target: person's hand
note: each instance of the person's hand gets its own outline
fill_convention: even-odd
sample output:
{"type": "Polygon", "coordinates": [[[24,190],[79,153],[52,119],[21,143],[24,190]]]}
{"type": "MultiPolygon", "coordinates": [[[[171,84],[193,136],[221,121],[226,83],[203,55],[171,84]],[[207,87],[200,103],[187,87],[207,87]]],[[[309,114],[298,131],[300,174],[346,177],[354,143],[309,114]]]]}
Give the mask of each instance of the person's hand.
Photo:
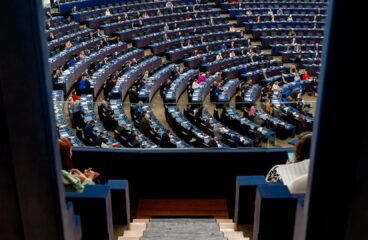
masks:
{"type": "Polygon", "coordinates": [[[70,172],[71,172],[73,176],[78,177],[76,178],[80,179],[81,182],[84,182],[87,178],[86,176],[77,169],[71,169],[70,172]]]}
{"type": "Polygon", "coordinates": [[[84,170],[84,174],[86,177],[87,178],[91,180],[93,180],[99,176],[101,175],[99,173],[92,170],[92,168],[89,168],[84,170]]]}
{"type": "Polygon", "coordinates": [[[78,169],[72,168],[74,169],[70,169],[70,172],[74,175],[78,175],[82,174],[78,169]]]}

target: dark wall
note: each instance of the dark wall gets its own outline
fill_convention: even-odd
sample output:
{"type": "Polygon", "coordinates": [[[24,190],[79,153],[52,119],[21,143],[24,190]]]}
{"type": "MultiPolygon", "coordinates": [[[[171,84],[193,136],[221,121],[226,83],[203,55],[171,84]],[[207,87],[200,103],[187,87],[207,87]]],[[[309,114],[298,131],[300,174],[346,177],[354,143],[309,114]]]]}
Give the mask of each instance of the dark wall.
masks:
{"type": "Polygon", "coordinates": [[[217,149],[209,150],[143,150],[139,151],[78,148],[73,150],[73,159],[76,166],[81,169],[92,167],[101,173],[105,179],[129,179],[131,199],[134,208],[137,198],[227,198],[232,205],[235,193],[235,182],[236,176],[243,175],[265,175],[272,166],[276,164],[285,163],[287,156],[286,149],[256,149],[234,150],[221,150],[217,149]]]}
{"type": "Polygon", "coordinates": [[[358,59],[363,55],[363,46],[358,43],[366,41],[361,31],[366,25],[366,21],[362,21],[365,10],[359,6],[357,1],[341,1],[337,0],[329,2],[326,24],[325,38],[323,44],[323,55],[318,94],[319,99],[315,121],[309,177],[308,191],[305,199],[305,226],[306,232],[299,234],[298,240],[332,239],[337,240],[367,239],[368,230],[367,225],[368,216],[366,207],[368,202],[367,179],[367,158],[368,115],[366,107],[367,97],[367,89],[361,85],[366,77],[367,61],[358,59]]]}

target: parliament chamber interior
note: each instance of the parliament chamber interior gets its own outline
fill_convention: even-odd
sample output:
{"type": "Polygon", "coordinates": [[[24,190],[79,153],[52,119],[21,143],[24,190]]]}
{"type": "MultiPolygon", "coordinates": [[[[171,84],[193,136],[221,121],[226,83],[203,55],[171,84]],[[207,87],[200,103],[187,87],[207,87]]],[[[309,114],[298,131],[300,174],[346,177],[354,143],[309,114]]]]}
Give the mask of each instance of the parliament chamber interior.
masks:
{"type": "Polygon", "coordinates": [[[2,131],[7,135],[4,151],[0,156],[7,165],[1,168],[11,170],[2,177],[14,179],[2,192],[7,195],[5,216],[12,216],[2,239],[35,239],[178,240],[359,239],[368,230],[356,223],[368,217],[359,211],[363,208],[367,213],[367,192],[363,186],[368,186],[363,170],[366,166],[367,146],[367,114],[361,110],[352,112],[357,115],[354,121],[335,103],[349,98],[363,99],[363,89],[351,86],[347,78],[353,71],[349,64],[355,44],[351,39],[346,40],[340,24],[354,24],[352,6],[333,0],[57,0],[30,1],[23,0],[16,3],[7,2],[2,14],[12,16],[5,9],[19,9],[13,26],[6,26],[8,43],[1,48],[5,59],[0,75],[6,80],[14,76],[14,83],[0,86],[2,96],[0,108],[4,114],[2,131]],[[345,171],[347,179],[340,187],[330,186],[328,181],[333,174],[329,169],[345,171]],[[350,161],[347,167],[325,162],[341,157],[347,151],[350,161]],[[344,197],[336,201],[332,196],[333,191],[345,191],[344,197]],[[42,204],[44,191],[49,191],[49,198],[42,204]],[[337,128],[349,125],[338,135],[337,128]],[[24,39],[14,38],[22,32],[24,39]],[[48,223],[41,228],[35,224],[48,223]],[[35,168],[32,178],[30,167],[35,168]],[[326,209],[324,214],[317,207],[326,209]],[[344,13],[348,19],[340,19],[344,13]]]}

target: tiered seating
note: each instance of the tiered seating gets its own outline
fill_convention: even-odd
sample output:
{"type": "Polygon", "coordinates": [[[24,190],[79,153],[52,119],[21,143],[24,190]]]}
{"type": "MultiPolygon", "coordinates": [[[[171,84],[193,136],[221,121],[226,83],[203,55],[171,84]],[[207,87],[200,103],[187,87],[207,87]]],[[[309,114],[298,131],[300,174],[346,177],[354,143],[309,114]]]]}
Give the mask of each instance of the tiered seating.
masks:
{"type": "Polygon", "coordinates": [[[233,108],[226,108],[226,112],[221,114],[222,117],[220,118],[221,122],[228,126],[230,128],[248,137],[254,141],[254,145],[257,146],[263,142],[269,144],[275,144],[275,136],[276,136],[275,132],[252,121],[246,118],[241,116],[239,112],[238,112],[233,108]]]}
{"type": "Polygon", "coordinates": [[[140,89],[139,92],[139,100],[141,100],[144,102],[151,102],[152,97],[153,97],[156,92],[165,81],[169,78],[172,73],[172,71],[178,67],[177,64],[169,64],[164,67],[156,72],[151,76],[148,79],[140,89]]]}
{"type": "MultiPolygon", "coordinates": [[[[115,139],[108,134],[106,132],[101,122],[100,122],[95,114],[94,110],[94,106],[93,95],[82,95],[80,98],[80,103],[83,109],[84,120],[87,125],[90,121],[94,120],[96,124],[93,129],[94,133],[95,133],[96,137],[101,133],[103,133],[105,139],[109,141],[105,144],[111,147],[122,147],[122,145],[118,143],[115,139]]],[[[85,138],[80,140],[84,141],[87,145],[95,145],[94,141],[89,140],[91,139],[86,139],[86,137],[83,137],[85,138]]],[[[72,109],[69,108],[70,116],[71,116],[72,109]]]]}
{"type": "Polygon", "coordinates": [[[286,102],[288,101],[287,98],[290,94],[292,91],[297,90],[303,91],[303,89],[306,89],[310,82],[310,80],[305,80],[303,81],[296,81],[290,82],[286,84],[282,85],[282,91],[274,91],[271,97],[271,99],[273,103],[286,102]]]}
{"type": "MultiPolygon", "coordinates": [[[[184,65],[190,68],[198,68],[200,65],[203,58],[208,59],[214,59],[218,53],[218,50],[216,49],[214,50],[206,53],[198,54],[183,59],[184,65]]],[[[249,47],[235,47],[237,48],[232,48],[224,50],[222,53],[223,54],[229,55],[230,52],[233,51],[237,54],[241,54],[241,55],[247,52],[248,48],[249,47]]],[[[256,51],[257,47],[256,46],[250,48],[253,48],[253,51],[256,51]]]]}
{"type": "Polygon", "coordinates": [[[196,35],[205,33],[212,32],[226,31],[231,25],[232,24],[218,24],[220,25],[216,25],[192,26],[192,27],[176,29],[162,32],[157,32],[133,38],[133,45],[136,47],[144,47],[148,45],[153,42],[158,42],[166,40],[175,40],[173,39],[180,37],[178,36],[179,32],[183,36],[196,35]]]}
{"type": "Polygon", "coordinates": [[[291,36],[261,36],[260,38],[263,46],[269,48],[271,45],[280,43],[281,42],[285,44],[290,43],[291,43],[294,41],[303,44],[317,44],[315,43],[321,44],[323,40],[323,36],[295,36],[297,37],[291,36]]]}
{"type": "Polygon", "coordinates": [[[68,32],[72,32],[78,30],[80,26],[79,25],[79,24],[75,22],[70,22],[72,23],[63,24],[58,26],[52,27],[46,30],[46,34],[52,33],[52,34],[56,36],[59,35],[63,35],[68,32]]]}
{"type": "MultiPolygon", "coordinates": [[[[254,83],[259,83],[264,86],[268,83],[272,83],[277,80],[281,79],[281,73],[284,72],[290,72],[290,67],[288,66],[284,66],[272,65],[266,68],[260,68],[253,71],[247,71],[247,72],[240,75],[241,78],[246,79],[251,79],[254,83]],[[266,74],[267,78],[263,75],[264,74],[266,74]],[[259,81],[260,76],[261,80],[259,81]]],[[[292,77],[292,75],[286,75],[285,77],[288,79],[292,77]]],[[[261,66],[267,66],[267,63],[261,63],[261,66]]]]}
{"type": "Polygon", "coordinates": [[[53,103],[56,122],[56,123],[60,137],[67,138],[69,138],[74,146],[84,146],[84,143],[77,138],[72,130],[69,128],[68,123],[64,116],[64,92],[61,90],[53,90],[52,93],[53,103]]]}
{"type": "MultiPolygon", "coordinates": [[[[280,55],[282,51],[296,51],[296,47],[297,45],[289,43],[279,43],[277,44],[273,44],[269,45],[271,46],[272,55],[280,55]]],[[[324,45],[318,44],[299,44],[298,46],[300,47],[300,51],[307,51],[311,50],[318,51],[322,50],[322,46],[324,45]]]]}
{"type": "MultiPolygon", "coordinates": [[[[293,82],[294,75],[290,73],[290,67],[281,63],[299,63],[299,67],[306,68],[311,75],[317,74],[319,70],[325,17],[327,2],[277,1],[218,3],[222,9],[218,10],[215,4],[188,0],[183,1],[175,0],[172,7],[168,7],[166,1],[123,2],[119,0],[109,0],[103,5],[95,0],[84,0],[59,4],[64,17],[53,17],[48,15],[47,26],[58,27],[48,32],[60,32],[56,39],[49,42],[50,56],[49,60],[55,81],[54,88],[63,89],[66,95],[75,87],[79,96],[78,87],[81,76],[89,69],[91,88],[87,93],[92,93],[96,100],[103,87],[104,98],[111,103],[115,113],[114,118],[119,123],[114,137],[125,146],[132,147],[134,139],[121,138],[121,128],[128,126],[127,131],[136,130],[123,110],[123,101],[129,91],[130,102],[135,103],[141,100],[148,104],[162,85],[161,95],[165,104],[176,104],[184,90],[188,88],[188,99],[195,107],[203,103],[214,81],[218,80],[219,90],[216,94],[216,108],[222,103],[229,103],[235,93],[239,91],[245,102],[236,102],[236,108],[247,112],[247,108],[256,102],[263,86],[279,81],[283,90],[269,95],[274,105],[286,100],[291,91],[298,87],[298,83],[293,82]],[[219,14],[230,12],[230,17],[246,28],[253,36],[248,39],[243,37],[243,31],[236,30],[229,22],[229,18],[219,14]],[[204,71],[208,79],[197,88],[193,80],[204,71]],[[272,47],[272,55],[281,55],[283,62],[276,61],[260,49],[272,47]],[[88,53],[100,40],[108,41],[112,44],[88,53]],[[136,47],[150,48],[152,54],[139,49],[126,50],[128,45],[120,40],[129,42],[136,47]],[[183,62],[189,69],[185,69],[184,73],[180,73],[175,69],[183,62]],[[98,29],[96,33],[90,28],[79,30],[79,23],[98,29]],[[263,46],[251,46],[251,40],[260,40],[263,46]],[[73,43],[72,47],[63,46],[69,41],[73,43]],[[166,57],[167,63],[163,65],[162,55],[166,57]],[[73,60],[78,53],[81,57],[76,57],[76,65],[73,60]],[[64,14],[71,10],[70,16],[64,14]],[[174,76],[172,82],[166,81],[174,76]],[[148,70],[148,76],[142,77],[148,70]],[[85,58],[82,53],[87,53],[85,58]]],[[[248,137],[257,145],[270,139],[269,143],[273,143],[275,136],[283,138],[294,134],[284,134],[261,127],[267,122],[275,123],[270,125],[272,129],[281,122],[296,123],[282,119],[276,114],[256,123],[242,117],[230,107],[231,117],[226,113],[224,119],[211,118],[211,123],[220,121],[229,132],[237,132],[248,137]],[[234,124],[229,125],[232,120],[234,124]]],[[[138,142],[140,147],[158,147],[159,140],[139,133],[138,142]]],[[[166,131],[153,115],[153,121],[161,132],[166,131]]],[[[303,90],[310,88],[304,81],[303,90]]],[[[200,142],[191,145],[205,146],[200,142]]],[[[302,128],[296,125],[296,133],[302,128]]],[[[191,139],[186,139],[185,148],[191,139]]],[[[192,132],[189,126],[186,131],[192,132]]],[[[228,142],[229,146],[236,146],[228,142]]]]}
{"type": "Polygon", "coordinates": [[[183,21],[185,16],[189,16],[189,18],[195,18],[195,16],[200,14],[203,16],[209,17],[218,15],[218,10],[211,10],[209,11],[204,11],[196,13],[175,13],[167,15],[157,16],[147,18],[139,19],[134,19],[121,22],[106,24],[100,26],[104,31],[107,34],[112,34],[116,32],[116,31],[125,27],[126,26],[142,26],[148,24],[148,25],[159,22],[166,22],[175,20],[179,19],[183,21]]]}
{"type": "Polygon", "coordinates": [[[119,127],[114,130],[115,135],[115,139],[125,146],[131,148],[155,148],[159,147],[149,139],[142,134],[131,122],[124,111],[123,105],[121,99],[111,99],[109,103],[114,111],[114,116],[118,123],[119,127]],[[134,142],[136,139],[136,143],[134,142]]]}
{"type": "Polygon", "coordinates": [[[137,128],[141,126],[142,122],[140,116],[144,110],[150,117],[150,128],[146,136],[150,138],[154,142],[158,145],[163,148],[190,148],[190,145],[180,140],[175,134],[171,133],[169,134],[168,130],[163,126],[155,116],[150,106],[146,104],[141,106],[137,104],[131,106],[131,114],[135,124],[137,128]],[[165,137],[169,137],[169,139],[162,139],[165,137]],[[164,135],[167,134],[167,136],[164,135]]]}
{"type": "Polygon", "coordinates": [[[184,90],[185,90],[188,84],[188,82],[196,76],[198,76],[197,75],[199,71],[191,69],[186,72],[182,74],[176,79],[171,83],[170,87],[165,96],[165,103],[171,103],[175,102],[176,103],[184,90]]]}
{"type": "Polygon", "coordinates": [[[261,53],[259,54],[254,54],[253,56],[245,55],[230,57],[219,60],[217,60],[204,64],[201,65],[201,69],[203,72],[207,72],[210,74],[220,71],[224,68],[228,68],[234,65],[245,64],[255,61],[257,61],[262,60],[265,56],[261,53]]]}
{"type": "Polygon", "coordinates": [[[184,47],[184,46],[188,47],[188,42],[192,43],[201,41],[201,39],[206,42],[210,41],[214,41],[216,39],[222,39],[224,40],[230,38],[230,39],[235,38],[239,38],[241,37],[241,33],[240,31],[237,31],[233,32],[219,32],[207,33],[199,35],[188,36],[183,38],[179,38],[151,44],[149,46],[153,54],[158,54],[163,53],[168,49],[179,46],[184,47]]]}
{"type": "Polygon", "coordinates": [[[73,55],[76,55],[85,50],[97,45],[97,43],[103,38],[96,38],[89,40],[85,41],[75,44],[72,48],[68,49],[65,49],[54,55],[50,57],[49,56],[48,62],[50,63],[51,69],[54,69],[59,67],[63,65],[69,60],[71,59],[73,55]]]}
{"type": "MultiPolygon", "coordinates": [[[[194,26],[201,26],[206,25],[210,23],[210,19],[206,17],[199,17],[195,19],[180,20],[162,19],[162,22],[158,23],[153,23],[149,25],[140,26],[130,25],[124,26],[125,29],[116,31],[115,34],[119,36],[121,40],[126,40],[146,34],[156,33],[160,31],[163,31],[166,23],[170,30],[174,30],[177,28],[182,28],[194,26]]],[[[217,17],[212,17],[213,25],[220,24],[227,24],[227,17],[221,17],[215,16],[217,17]]]]}
{"type": "Polygon", "coordinates": [[[237,87],[240,83],[239,79],[233,79],[228,81],[227,81],[222,88],[222,90],[218,97],[218,102],[223,103],[228,103],[231,99],[234,94],[235,94],[236,90],[237,87]]]}
{"type": "MultiPolygon", "coordinates": [[[[297,1],[289,2],[280,1],[282,2],[264,1],[251,2],[247,1],[241,1],[241,3],[240,7],[245,9],[252,8],[278,8],[325,8],[327,5],[327,1],[321,2],[307,2],[300,0],[297,1]]],[[[224,2],[226,3],[221,3],[221,6],[223,10],[230,10],[232,9],[239,8],[239,3],[228,3],[224,2]]]]}
{"type": "MultiPolygon", "coordinates": [[[[186,5],[179,6],[171,8],[162,7],[158,8],[148,8],[142,9],[138,11],[133,8],[131,10],[131,4],[128,11],[123,12],[123,8],[113,9],[115,8],[109,9],[111,15],[106,15],[104,11],[103,14],[99,16],[95,16],[91,17],[86,20],[87,26],[91,28],[95,28],[99,26],[104,23],[105,24],[110,24],[114,22],[120,23],[124,18],[124,20],[131,19],[136,17],[138,12],[141,11],[150,16],[155,16],[167,15],[174,12],[177,13],[188,13],[189,11],[194,12],[192,6],[186,5]]],[[[194,9],[200,13],[207,10],[211,10],[214,5],[199,5],[194,9]]]]}
{"type": "Polygon", "coordinates": [[[143,50],[139,49],[129,49],[128,51],[124,51],[119,54],[123,54],[122,55],[114,57],[113,59],[101,68],[96,72],[95,73],[91,79],[92,84],[93,82],[94,88],[94,97],[96,98],[101,88],[108,76],[112,74],[121,69],[124,64],[128,61],[130,61],[135,58],[135,59],[139,59],[143,57],[144,53],[143,50]]]}
{"type": "Polygon", "coordinates": [[[260,123],[263,125],[261,126],[266,126],[267,128],[272,130],[276,132],[276,136],[281,140],[285,139],[289,137],[293,138],[295,135],[295,126],[286,122],[283,121],[278,118],[272,116],[262,110],[257,109],[259,110],[256,113],[255,118],[258,118],[260,123]]]}
{"type": "Polygon", "coordinates": [[[120,96],[124,98],[126,94],[135,81],[137,80],[139,75],[144,73],[146,71],[151,71],[157,68],[162,65],[162,61],[160,57],[154,56],[143,60],[138,64],[122,75],[118,80],[116,85],[113,89],[112,91],[115,95],[120,96]]]}
{"type": "MultiPolygon", "coordinates": [[[[320,45],[323,39],[324,25],[324,20],[326,17],[327,2],[266,2],[251,3],[253,2],[228,3],[222,3],[223,10],[229,10],[231,16],[236,17],[239,24],[245,26],[247,31],[253,33],[254,39],[260,39],[263,47],[267,48],[272,47],[272,54],[278,54],[280,50],[276,46],[280,44],[286,45],[290,44],[296,52],[293,61],[298,63],[298,67],[304,68],[312,75],[317,75],[320,67],[320,57],[319,46],[317,45],[314,53],[303,52],[301,46],[306,47],[311,44],[318,44],[320,45]]],[[[283,60],[287,63],[289,55],[283,55],[283,60]]]]}
{"type": "MultiPolygon", "coordinates": [[[[107,8],[111,10],[111,11],[115,11],[121,9],[121,11],[138,11],[146,9],[163,7],[166,5],[166,1],[159,1],[155,2],[147,1],[140,1],[138,2],[117,0],[114,5],[110,4],[106,5],[100,5],[101,2],[89,2],[88,6],[86,5],[82,6],[79,11],[71,14],[76,21],[83,22],[87,20],[87,19],[91,17],[105,14],[107,8]]],[[[176,6],[186,4],[179,0],[173,0],[172,3],[176,6]]],[[[60,11],[64,10],[65,5],[61,4],[60,11]]],[[[71,7],[76,6],[78,9],[78,4],[71,7]]],[[[68,10],[67,11],[71,11],[71,8],[68,10]]],[[[106,2],[103,3],[106,4],[106,2]]]]}
{"type": "Polygon", "coordinates": [[[323,36],[324,30],[324,28],[293,28],[292,30],[289,28],[270,28],[266,29],[254,29],[253,32],[253,37],[254,39],[258,39],[262,36],[276,36],[294,34],[302,36],[308,35],[309,36],[323,36]]]}
{"type": "Polygon", "coordinates": [[[222,124],[217,120],[211,116],[207,109],[203,109],[201,117],[195,116],[199,109],[194,109],[187,107],[184,111],[184,116],[195,125],[200,129],[207,133],[207,134],[214,137],[214,128],[217,127],[222,129],[221,136],[221,142],[222,142],[231,147],[252,147],[254,142],[250,139],[244,136],[222,124]]]}
{"type": "Polygon", "coordinates": [[[297,109],[289,105],[281,104],[274,104],[274,108],[275,114],[285,121],[295,126],[296,126],[296,134],[298,134],[305,131],[312,131],[314,119],[310,116],[301,114],[297,109]]]}
{"type": "MultiPolygon", "coordinates": [[[[85,70],[89,68],[92,63],[104,60],[105,56],[111,55],[116,52],[121,52],[127,48],[127,44],[122,42],[117,43],[119,44],[114,44],[104,47],[81,60],[74,65],[65,70],[59,78],[56,84],[61,85],[65,92],[66,93],[70,91],[74,84],[79,78],[85,70]]],[[[93,86],[91,83],[91,87],[93,90],[93,86]]]]}
{"type": "Polygon", "coordinates": [[[302,8],[304,7],[298,8],[288,8],[284,6],[282,6],[282,8],[277,7],[265,8],[258,8],[252,7],[252,9],[241,8],[235,9],[234,8],[230,9],[229,10],[230,15],[234,17],[241,15],[245,15],[249,9],[251,11],[251,15],[263,15],[268,14],[270,8],[272,12],[276,14],[293,14],[291,15],[298,14],[316,14],[314,15],[321,14],[325,14],[326,10],[325,9],[315,8],[302,8]]]}
{"type": "Polygon", "coordinates": [[[188,46],[178,48],[167,51],[166,54],[167,58],[171,60],[172,61],[177,61],[181,59],[189,54],[194,52],[196,50],[200,52],[207,51],[213,51],[219,48],[220,46],[225,44],[227,48],[228,47],[234,48],[235,47],[247,46],[248,42],[248,39],[240,38],[233,38],[231,39],[217,40],[209,42],[198,43],[188,47],[188,46]],[[235,46],[231,47],[232,43],[235,46]]]}
{"type": "Polygon", "coordinates": [[[261,86],[258,84],[253,84],[249,89],[244,92],[244,103],[253,104],[255,103],[259,95],[261,90],[261,86]]]}
{"type": "Polygon", "coordinates": [[[189,101],[190,103],[199,105],[203,103],[204,102],[206,97],[210,90],[211,85],[214,81],[219,79],[220,77],[216,75],[211,75],[211,76],[207,78],[205,83],[198,85],[200,86],[192,91],[194,92],[188,92],[189,101]]]}
{"type": "Polygon", "coordinates": [[[299,51],[301,52],[293,51],[280,51],[280,52],[282,56],[282,61],[285,63],[291,62],[295,61],[295,58],[300,54],[302,58],[302,62],[303,64],[303,59],[309,58],[313,58],[316,56],[320,56],[322,53],[322,51],[316,51],[311,50],[307,51],[299,51]]]}
{"type": "Polygon", "coordinates": [[[52,26],[54,26],[59,24],[65,20],[66,19],[62,16],[52,16],[50,19],[50,17],[46,15],[45,23],[49,22],[52,26]]]}
{"type": "MultiPolygon", "coordinates": [[[[196,127],[180,112],[176,106],[172,106],[166,105],[165,108],[165,113],[166,119],[170,126],[179,137],[188,143],[196,147],[210,147],[210,143],[213,139],[213,138],[196,127]]],[[[223,143],[217,142],[217,147],[229,147],[223,143]]]]}
{"type": "Polygon", "coordinates": [[[68,34],[67,34],[48,42],[48,48],[50,53],[54,48],[55,48],[64,44],[68,41],[75,39],[78,36],[82,36],[80,37],[86,36],[91,32],[93,32],[93,30],[88,28],[81,30],[68,34]]]}

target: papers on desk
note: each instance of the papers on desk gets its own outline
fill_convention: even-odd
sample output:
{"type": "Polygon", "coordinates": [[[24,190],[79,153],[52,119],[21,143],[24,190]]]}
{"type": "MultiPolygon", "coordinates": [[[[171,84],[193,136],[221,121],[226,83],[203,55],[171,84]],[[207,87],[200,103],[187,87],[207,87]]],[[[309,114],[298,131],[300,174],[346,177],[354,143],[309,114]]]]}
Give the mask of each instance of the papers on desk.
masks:
{"type": "Polygon", "coordinates": [[[68,136],[70,135],[66,132],[60,132],[60,136],[64,138],[70,137],[68,136]]]}
{"type": "Polygon", "coordinates": [[[300,177],[301,176],[308,174],[309,164],[310,160],[309,159],[296,163],[288,164],[278,165],[278,171],[282,179],[284,184],[289,186],[290,184],[294,182],[294,180],[300,177]]]}
{"type": "Polygon", "coordinates": [[[90,122],[93,118],[90,116],[85,116],[84,119],[86,122],[90,122]]]}

